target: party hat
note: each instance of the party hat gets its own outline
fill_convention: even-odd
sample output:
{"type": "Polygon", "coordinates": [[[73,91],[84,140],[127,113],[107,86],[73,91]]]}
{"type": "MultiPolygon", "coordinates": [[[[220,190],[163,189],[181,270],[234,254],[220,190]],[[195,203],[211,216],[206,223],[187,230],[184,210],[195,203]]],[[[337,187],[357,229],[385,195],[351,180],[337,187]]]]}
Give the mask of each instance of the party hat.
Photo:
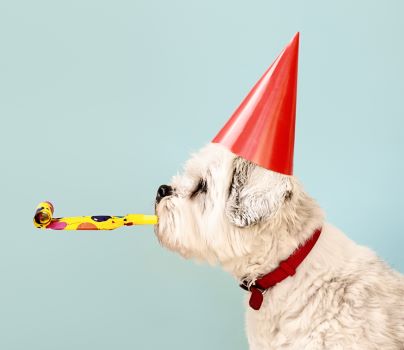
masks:
{"type": "Polygon", "coordinates": [[[287,175],[293,175],[293,164],[297,84],[298,62],[299,32],[294,37],[255,85],[225,125],[212,141],[223,145],[236,154],[262,167],[287,175]]]}

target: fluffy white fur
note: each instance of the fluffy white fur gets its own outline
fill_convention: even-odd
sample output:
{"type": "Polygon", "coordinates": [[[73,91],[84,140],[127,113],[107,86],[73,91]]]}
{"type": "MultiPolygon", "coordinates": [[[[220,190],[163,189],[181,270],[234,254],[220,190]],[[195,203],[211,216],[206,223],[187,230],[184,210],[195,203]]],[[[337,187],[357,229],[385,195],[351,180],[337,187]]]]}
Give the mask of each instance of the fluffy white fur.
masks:
{"type": "Polygon", "coordinates": [[[322,211],[313,199],[306,194],[295,177],[282,175],[262,168],[236,156],[220,145],[210,143],[188,161],[182,174],[174,177],[172,183],[173,193],[155,204],[160,223],[156,227],[156,234],[163,245],[187,258],[192,258],[220,264],[239,280],[247,279],[251,284],[260,276],[272,271],[281,260],[285,259],[319,227],[323,228],[319,240],[309,255],[299,267],[295,275],[284,280],[266,293],[261,309],[256,311],[247,306],[247,334],[251,350],[274,349],[363,349],[404,350],[404,277],[391,269],[368,248],[359,246],[337,229],[325,222],[322,211]]]}

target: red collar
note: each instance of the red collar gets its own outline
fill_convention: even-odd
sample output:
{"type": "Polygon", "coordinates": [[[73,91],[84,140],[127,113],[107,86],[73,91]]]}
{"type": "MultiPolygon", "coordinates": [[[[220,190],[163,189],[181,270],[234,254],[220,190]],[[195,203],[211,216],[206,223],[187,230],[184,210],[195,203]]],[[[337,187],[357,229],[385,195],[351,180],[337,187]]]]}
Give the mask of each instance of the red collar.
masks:
{"type": "Polygon", "coordinates": [[[318,228],[313,234],[304,244],[296,249],[287,259],[280,262],[277,268],[274,270],[256,280],[254,284],[249,287],[246,280],[242,281],[240,287],[251,292],[249,303],[250,307],[255,310],[259,310],[263,301],[263,294],[269,289],[290,276],[294,275],[297,268],[311,251],[320,236],[321,228],[318,228]]]}

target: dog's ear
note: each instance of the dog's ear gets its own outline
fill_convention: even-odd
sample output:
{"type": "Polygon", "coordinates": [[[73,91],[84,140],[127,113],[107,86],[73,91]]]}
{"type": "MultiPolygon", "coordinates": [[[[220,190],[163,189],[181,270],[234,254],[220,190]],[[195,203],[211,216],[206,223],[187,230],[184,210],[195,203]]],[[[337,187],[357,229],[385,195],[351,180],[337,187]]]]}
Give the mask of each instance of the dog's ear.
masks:
{"type": "Polygon", "coordinates": [[[247,227],[267,220],[285,203],[289,202],[293,198],[292,185],[289,177],[260,167],[240,157],[236,157],[233,163],[233,173],[229,189],[228,198],[226,204],[226,214],[231,223],[239,227],[247,227]]]}

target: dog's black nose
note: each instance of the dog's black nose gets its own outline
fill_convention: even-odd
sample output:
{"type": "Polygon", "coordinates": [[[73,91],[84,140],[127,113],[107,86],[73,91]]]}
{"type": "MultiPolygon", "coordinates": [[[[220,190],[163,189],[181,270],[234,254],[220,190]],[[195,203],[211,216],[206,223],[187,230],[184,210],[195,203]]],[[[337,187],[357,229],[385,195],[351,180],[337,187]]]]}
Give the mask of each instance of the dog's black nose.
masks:
{"type": "Polygon", "coordinates": [[[172,187],[168,185],[161,185],[158,189],[156,199],[157,202],[160,202],[162,198],[163,198],[172,194],[173,192],[172,187]]]}

